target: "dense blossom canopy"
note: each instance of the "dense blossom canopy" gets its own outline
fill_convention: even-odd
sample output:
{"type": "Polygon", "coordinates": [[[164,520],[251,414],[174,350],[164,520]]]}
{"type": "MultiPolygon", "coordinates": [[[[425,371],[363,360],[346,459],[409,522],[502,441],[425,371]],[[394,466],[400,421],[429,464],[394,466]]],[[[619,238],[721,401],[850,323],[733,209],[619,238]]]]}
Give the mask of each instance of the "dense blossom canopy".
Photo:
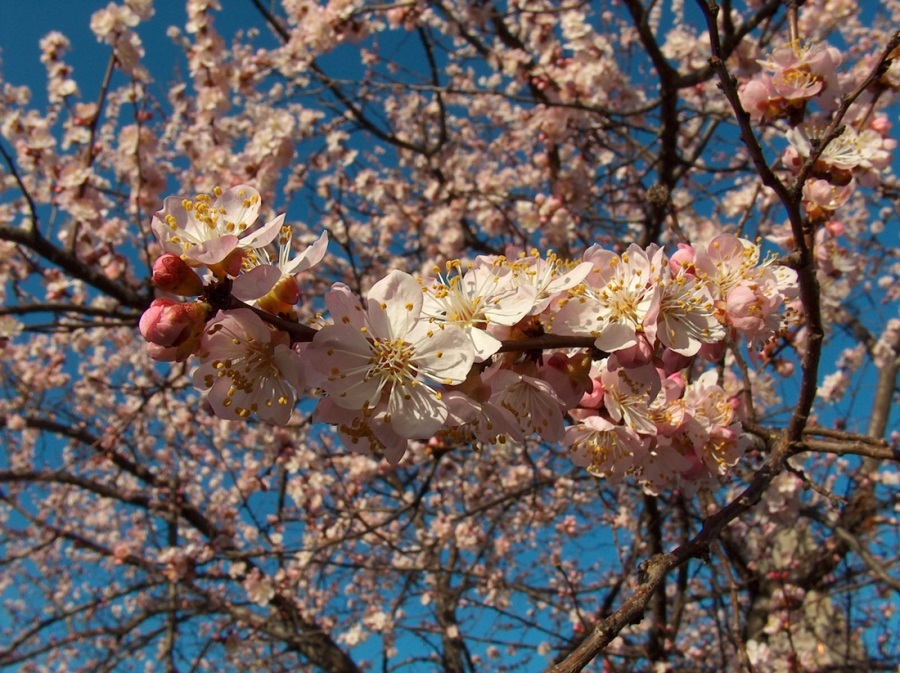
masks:
{"type": "Polygon", "coordinates": [[[83,67],[67,36],[52,30],[39,42],[47,85],[33,86],[6,69],[0,79],[0,237],[3,461],[0,465],[0,595],[9,619],[0,621],[0,666],[10,670],[521,671],[891,671],[899,667],[898,432],[890,420],[900,365],[895,124],[900,103],[900,3],[839,0],[645,0],[367,3],[362,0],[185,1],[182,14],[151,0],[116,0],[87,14],[85,26],[108,56],[106,71],[83,67]],[[179,61],[171,73],[148,54],[151,44],[179,61]]]}

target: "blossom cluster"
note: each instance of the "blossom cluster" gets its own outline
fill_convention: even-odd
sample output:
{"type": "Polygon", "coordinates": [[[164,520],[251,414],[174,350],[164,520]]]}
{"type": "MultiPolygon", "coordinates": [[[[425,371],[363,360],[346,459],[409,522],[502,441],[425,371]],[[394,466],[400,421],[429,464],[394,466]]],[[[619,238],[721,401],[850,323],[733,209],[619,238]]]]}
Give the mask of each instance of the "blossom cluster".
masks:
{"type": "Polygon", "coordinates": [[[697,248],[683,244],[671,252],[655,245],[614,252],[594,245],[574,262],[538,252],[479,256],[468,262],[453,260],[424,278],[394,269],[367,291],[364,304],[344,283],[335,283],[323,298],[330,317],[318,331],[288,332],[278,326],[297,324],[294,308],[300,299],[298,276],[325,257],[326,235],[295,256],[284,215],[258,225],[260,202],[257,190],[245,185],[209,195],[167,198],[151,224],[165,252],[156,263],[152,280],[163,293],[145,313],[139,325],[154,358],[167,361],[199,360],[192,380],[216,415],[233,421],[254,415],[270,423],[286,425],[299,396],[308,390],[319,396],[313,419],[333,425],[347,446],[397,463],[413,440],[439,448],[461,443],[498,444],[534,437],[567,446],[574,462],[615,481],[630,473],[653,491],[677,483],[696,483],[723,475],[744,452],[735,400],[725,393],[712,370],[691,380],[695,362],[721,360],[728,343],[763,343],[780,329],[782,307],[792,299],[796,282],[792,271],[760,259],[759,245],[726,233],[697,248]],[[201,296],[197,301],[180,302],[173,296],[201,296]]]}
{"type": "Polygon", "coordinates": [[[875,110],[879,91],[896,87],[896,74],[889,69],[849,107],[833,138],[824,137],[841,102],[861,85],[870,72],[872,66],[864,61],[853,72],[841,73],[842,55],[836,48],[822,44],[803,45],[794,42],[774,50],[769,60],[758,61],[763,70],[743,84],[738,91],[741,103],[752,119],[760,123],[788,122],[783,136],[788,142],[781,160],[788,172],[797,173],[814,156],[810,176],[803,185],[804,207],[811,219],[827,222],[838,208],[847,202],[857,185],[872,187],[880,184],[889,168],[896,141],[889,137],[891,124],[886,115],[875,110]]]}

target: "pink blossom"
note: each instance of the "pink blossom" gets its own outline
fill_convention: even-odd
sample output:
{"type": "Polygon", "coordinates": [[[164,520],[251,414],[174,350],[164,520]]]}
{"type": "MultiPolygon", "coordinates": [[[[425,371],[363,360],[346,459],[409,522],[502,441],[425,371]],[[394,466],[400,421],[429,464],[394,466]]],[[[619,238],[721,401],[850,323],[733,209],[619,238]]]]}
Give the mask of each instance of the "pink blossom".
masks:
{"type": "Polygon", "coordinates": [[[547,308],[555,296],[578,285],[587,277],[593,267],[589,262],[571,263],[564,261],[551,252],[542,257],[536,249],[529,255],[521,254],[509,265],[516,283],[523,286],[532,286],[535,290],[535,302],[530,312],[531,315],[537,315],[547,308]]]}
{"type": "Polygon", "coordinates": [[[471,338],[477,362],[483,362],[500,348],[501,343],[491,332],[494,325],[512,326],[532,310],[538,289],[531,285],[522,285],[516,282],[517,278],[503,258],[480,257],[463,273],[459,261],[447,263],[448,270],[455,270],[455,274],[447,277],[438,276],[437,280],[427,285],[422,315],[432,318],[435,322],[457,326],[471,338]]]}
{"type": "Polygon", "coordinates": [[[296,275],[309,269],[323,259],[327,250],[328,238],[327,233],[323,232],[316,241],[297,255],[292,257],[292,231],[288,225],[282,225],[278,236],[279,254],[274,260],[265,247],[247,251],[242,263],[244,270],[233,282],[232,294],[237,298],[255,305],[273,314],[289,313],[300,298],[300,291],[296,275]]]}
{"type": "Polygon", "coordinates": [[[674,352],[687,356],[695,355],[703,344],[710,344],[724,339],[725,331],[716,319],[713,301],[708,288],[694,276],[685,272],[682,267],[674,276],[664,274],[661,288],[657,335],[658,340],[674,352]]]}
{"type": "Polygon", "coordinates": [[[612,355],[605,361],[605,368],[601,362],[600,380],[604,390],[604,405],[611,419],[616,422],[620,422],[641,434],[652,435],[657,433],[656,425],[651,417],[650,406],[661,389],[662,384],[657,370],[651,365],[629,368],[622,367],[616,355],[612,355]]]}
{"type": "Polygon", "coordinates": [[[696,272],[709,289],[719,310],[719,319],[751,340],[762,341],[777,330],[781,319],[779,313],[781,307],[796,289],[796,273],[780,265],[778,274],[765,264],[759,264],[759,249],[757,245],[729,234],[715,237],[706,248],[697,251],[695,259],[696,272]]]}
{"type": "Polygon", "coordinates": [[[524,375],[495,364],[484,373],[483,380],[491,386],[492,393],[490,403],[507,408],[516,419],[523,436],[534,435],[546,441],[560,441],[564,435],[563,403],[558,394],[549,383],[533,376],[524,375]]]}
{"type": "Polygon", "coordinates": [[[671,437],[664,435],[657,435],[651,442],[649,448],[639,466],[636,467],[636,474],[645,491],[652,494],[656,494],[679,483],[682,474],[691,469],[692,462],[683,455],[680,444],[671,437]]]}
{"type": "Polygon", "coordinates": [[[840,96],[837,77],[837,68],[842,60],[840,52],[833,47],[817,43],[809,48],[801,48],[795,43],[774,49],[770,61],[758,61],[770,74],[762,73],[757,78],[742,85],[739,90],[740,101],[753,119],[771,119],[792,114],[801,110],[807,101],[828,91],[833,99],[840,96]]]}
{"type": "Polygon", "coordinates": [[[243,584],[248,599],[252,602],[262,607],[268,605],[275,596],[275,589],[271,581],[265,576],[257,568],[253,568],[244,579],[243,584]]]}
{"type": "Polygon", "coordinates": [[[747,111],[751,119],[758,121],[777,118],[783,115],[785,108],[785,102],[775,89],[769,75],[762,73],[755,78],[744,83],[737,90],[742,107],[747,111]]]}
{"type": "Polygon", "coordinates": [[[298,393],[305,385],[303,363],[298,353],[291,349],[289,335],[271,328],[250,309],[239,309],[227,312],[219,312],[204,332],[199,355],[201,366],[192,374],[195,388],[207,392],[207,399],[216,415],[229,420],[245,419],[255,413],[261,420],[278,425],[286,425],[291,415],[298,393]]]}
{"type": "Polygon", "coordinates": [[[690,461],[691,467],[683,472],[683,476],[690,481],[695,481],[723,476],[729,468],[735,465],[744,452],[746,441],[742,436],[740,423],[735,422],[735,407],[722,388],[716,384],[717,372],[710,371],[705,373],[686,389],[684,399],[686,418],[678,432],[670,437],[674,445],[679,446],[682,454],[690,461]]]}
{"type": "MultiPolygon", "coordinates": [[[[892,152],[896,145],[895,140],[883,138],[877,131],[868,128],[859,132],[849,125],[844,127],[842,132],[826,144],[817,157],[815,168],[820,174],[827,175],[830,181],[840,186],[848,183],[854,175],[867,186],[875,186],[881,182],[881,173],[890,163],[892,152]]],[[[814,127],[798,127],[789,129],[785,134],[791,146],[785,151],[785,163],[795,170],[812,155],[814,143],[818,143],[817,134],[822,132],[814,127]]]]}
{"type": "Polygon", "coordinates": [[[215,199],[205,194],[198,194],[193,200],[180,196],[169,197],[165,200],[163,209],[157,212],[152,219],[151,227],[165,250],[195,265],[207,265],[219,276],[226,274],[238,275],[241,259],[245,250],[266,246],[274,240],[281,228],[283,214],[253,232],[259,211],[260,201],[258,192],[252,187],[241,185],[224,191],[215,189],[215,199]]]}
{"type": "Polygon", "coordinates": [[[814,219],[820,219],[834,212],[848,201],[856,186],[855,181],[852,180],[844,186],[836,186],[826,180],[813,178],[805,182],[803,186],[804,207],[808,215],[814,219]]]}
{"type": "Polygon", "coordinates": [[[593,475],[609,479],[611,483],[618,483],[639,464],[647,449],[646,444],[633,429],[619,425],[615,425],[600,416],[589,416],[580,422],[568,427],[565,434],[564,443],[569,446],[570,457],[575,465],[586,468],[593,475]]]}
{"type": "Polygon", "coordinates": [[[589,335],[595,337],[595,347],[610,353],[637,344],[637,333],[643,333],[651,341],[655,340],[656,324],[659,308],[659,283],[660,265],[665,263],[661,251],[656,251],[652,261],[647,252],[633,244],[621,256],[593,245],[583,258],[594,265],[584,285],[580,286],[572,298],[560,302],[560,308],[550,326],[554,333],[576,335],[589,335]]]}
{"type": "Polygon", "coordinates": [[[453,424],[447,433],[450,437],[466,442],[476,441],[485,445],[503,444],[509,441],[522,442],[524,438],[516,416],[506,407],[493,403],[489,400],[477,401],[458,390],[450,390],[443,396],[448,406],[448,424],[453,424]]]}

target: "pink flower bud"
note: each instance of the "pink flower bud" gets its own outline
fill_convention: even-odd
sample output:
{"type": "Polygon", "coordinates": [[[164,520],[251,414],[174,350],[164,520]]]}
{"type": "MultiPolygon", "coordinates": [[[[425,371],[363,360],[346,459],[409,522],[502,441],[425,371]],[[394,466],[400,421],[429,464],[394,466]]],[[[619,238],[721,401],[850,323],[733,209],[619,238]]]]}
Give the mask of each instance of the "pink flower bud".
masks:
{"type": "Polygon", "coordinates": [[[580,406],[591,409],[599,409],[603,404],[604,389],[601,383],[596,380],[592,380],[592,391],[584,394],[580,402],[580,406]]]}
{"type": "Polygon", "coordinates": [[[152,280],[155,286],[161,290],[184,296],[197,296],[203,291],[203,282],[193,269],[178,256],[171,254],[163,254],[154,264],[152,275],[152,280]]]}
{"type": "Polygon", "coordinates": [[[832,236],[836,238],[844,234],[845,228],[842,222],[835,220],[831,220],[826,223],[825,227],[832,236]]]}
{"type": "Polygon", "coordinates": [[[150,307],[145,311],[140,320],[139,326],[141,334],[150,344],[148,351],[152,358],[163,361],[183,361],[198,349],[202,332],[212,308],[204,302],[179,303],[167,298],[160,298],[153,301],[150,307]]]}
{"type": "Polygon", "coordinates": [[[693,247],[684,243],[679,243],[677,251],[670,256],[669,261],[670,267],[673,272],[677,274],[679,270],[683,267],[687,269],[692,269],[694,263],[695,251],[693,247]]]}
{"type": "Polygon", "coordinates": [[[877,115],[870,123],[868,127],[885,137],[890,131],[892,125],[888,117],[882,115],[877,115]]]}

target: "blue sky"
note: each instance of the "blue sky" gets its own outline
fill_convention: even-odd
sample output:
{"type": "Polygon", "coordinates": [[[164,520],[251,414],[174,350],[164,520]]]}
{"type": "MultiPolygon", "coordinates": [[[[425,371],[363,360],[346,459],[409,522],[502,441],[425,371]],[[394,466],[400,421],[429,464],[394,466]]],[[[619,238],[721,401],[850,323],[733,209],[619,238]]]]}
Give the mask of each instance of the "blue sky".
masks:
{"type": "MultiPolygon", "coordinates": [[[[52,30],[59,31],[69,38],[72,47],[65,61],[74,67],[73,76],[79,84],[84,97],[89,101],[97,94],[110,53],[110,47],[99,42],[90,29],[90,15],[107,4],[102,0],[0,0],[0,68],[4,80],[13,84],[31,86],[36,101],[45,99],[46,93],[42,86],[46,79],[46,72],[40,61],[40,39],[52,30]]],[[[181,0],[158,0],[154,3],[155,14],[138,28],[146,54],[145,63],[152,64],[152,75],[169,78],[178,64],[178,52],[165,32],[173,24],[183,29],[186,19],[185,3],[181,0]]],[[[261,19],[249,0],[222,0],[223,11],[215,13],[216,28],[228,39],[239,29],[248,27],[240,21],[252,17],[254,26],[262,26],[261,19]]],[[[158,87],[166,85],[164,79],[154,83],[158,87]]]]}

